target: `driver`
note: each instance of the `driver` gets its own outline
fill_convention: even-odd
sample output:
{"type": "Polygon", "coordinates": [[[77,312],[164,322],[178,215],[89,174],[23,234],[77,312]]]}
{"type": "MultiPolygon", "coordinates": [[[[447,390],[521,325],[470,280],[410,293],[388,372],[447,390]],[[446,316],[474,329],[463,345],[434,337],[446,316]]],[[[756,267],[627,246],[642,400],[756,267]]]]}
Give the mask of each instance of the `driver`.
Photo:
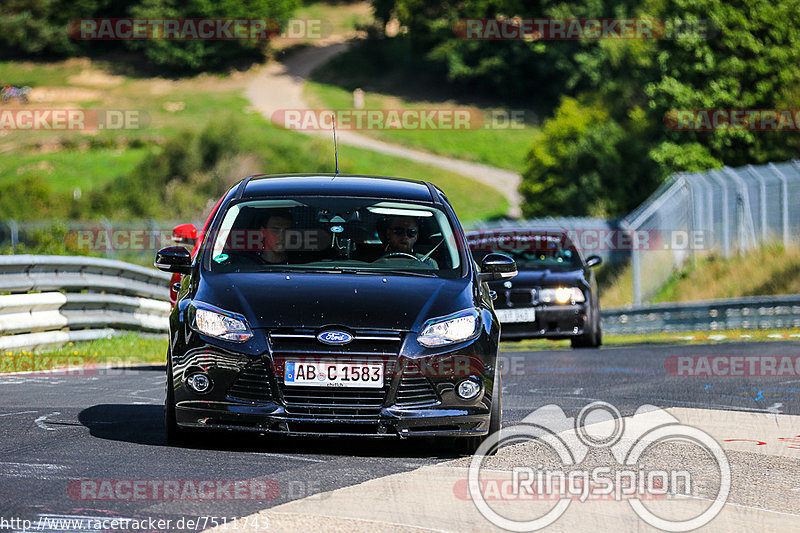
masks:
{"type": "Polygon", "coordinates": [[[264,236],[263,249],[260,254],[260,259],[266,263],[271,264],[288,264],[288,259],[286,248],[286,232],[292,228],[293,222],[291,214],[286,211],[275,211],[269,215],[267,219],[260,224],[259,231],[264,236]]]}
{"type": "Polygon", "coordinates": [[[403,216],[392,216],[387,221],[384,232],[383,239],[386,244],[386,254],[405,254],[413,256],[428,265],[434,268],[438,268],[436,261],[429,257],[419,254],[414,253],[413,248],[419,237],[419,225],[415,217],[403,216]]]}

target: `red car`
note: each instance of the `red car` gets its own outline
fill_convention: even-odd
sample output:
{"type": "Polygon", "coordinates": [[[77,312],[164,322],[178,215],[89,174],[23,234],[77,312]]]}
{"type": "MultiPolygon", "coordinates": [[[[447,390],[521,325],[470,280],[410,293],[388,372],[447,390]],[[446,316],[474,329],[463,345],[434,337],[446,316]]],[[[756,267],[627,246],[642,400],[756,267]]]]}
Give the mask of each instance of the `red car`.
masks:
{"type": "MultiPolygon", "coordinates": [[[[193,246],[191,253],[192,257],[195,256],[206,232],[209,225],[221,203],[223,198],[220,198],[210,213],[202,229],[199,233],[194,224],[187,223],[176,226],[173,230],[172,235],[173,241],[177,244],[193,246]]],[[[171,307],[175,306],[177,299],[177,294],[180,284],[182,275],[178,273],[173,273],[171,278],[169,296],[171,307]]]]}

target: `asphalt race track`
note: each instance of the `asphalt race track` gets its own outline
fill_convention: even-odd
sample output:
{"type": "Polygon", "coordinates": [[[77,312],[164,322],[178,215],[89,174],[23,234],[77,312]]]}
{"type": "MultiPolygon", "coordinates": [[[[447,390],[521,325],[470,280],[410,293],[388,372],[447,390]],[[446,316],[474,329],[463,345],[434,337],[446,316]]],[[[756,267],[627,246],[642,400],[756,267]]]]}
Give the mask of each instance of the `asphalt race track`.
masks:
{"type": "MultiPolygon", "coordinates": [[[[262,513],[264,524],[246,523],[248,530],[289,530],[312,527],[345,531],[358,529],[352,523],[308,517],[341,495],[354,501],[355,511],[342,510],[340,518],[369,524],[365,530],[463,530],[464,522],[476,531],[497,529],[480,515],[448,521],[447,509],[438,511],[438,522],[409,523],[402,513],[391,519],[378,511],[382,479],[411,484],[417,472],[427,472],[443,464],[468,465],[469,459],[453,455],[445,444],[427,440],[329,439],[305,440],[226,434],[183,448],[167,447],[163,435],[164,366],[150,366],[74,373],[1,375],[0,380],[0,518],[1,529],[21,531],[23,519],[36,531],[92,530],[90,517],[171,520],[169,527],[156,525],[145,530],[202,530],[270,508],[290,509],[285,515],[262,513]],[[211,501],[186,495],[177,500],[135,493],[119,480],[161,483],[170,480],[214,480],[211,501]],[[266,494],[235,493],[236,482],[257,479],[266,482],[266,494]],[[77,516],[83,525],[69,529],[47,519],[77,516]],[[103,480],[130,489],[122,493],[102,493],[103,480]]],[[[539,407],[551,404],[561,407],[568,416],[576,416],[582,407],[597,400],[615,405],[626,418],[646,403],[678,413],[704,413],[716,419],[755,421],[725,425],[724,446],[732,462],[734,508],[767,512],[754,530],[800,530],[800,418],[784,415],[800,415],[800,376],[762,377],[736,376],[691,377],[668,375],[670,356],[800,356],[800,343],[792,341],[681,346],[649,345],[604,348],[597,350],[514,351],[513,342],[503,354],[504,427],[512,426],[539,407]],[[768,453],[779,439],[783,452],[768,453]],[[783,496],[765,494],[773,489],[783,496]]],[[[616,531],[646,528],[630,512],[616,531]]],[[[709,525],[726,531],[720,517],[709,525]]],[[[560,525],[570,530],[568,514],[560,525]]]]}

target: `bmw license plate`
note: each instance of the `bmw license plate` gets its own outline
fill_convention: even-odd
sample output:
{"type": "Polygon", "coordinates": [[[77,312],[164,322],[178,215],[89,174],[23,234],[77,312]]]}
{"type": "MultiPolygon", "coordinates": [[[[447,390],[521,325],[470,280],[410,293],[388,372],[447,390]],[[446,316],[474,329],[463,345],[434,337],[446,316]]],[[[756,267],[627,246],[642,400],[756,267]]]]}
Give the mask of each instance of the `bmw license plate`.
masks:
{"type": "Polygon", "coordinates": [[[288,386],[350,387],[355,388],[382,388],[384,381],[384,370],[383,365],[377,364],[314,362],[287,361],[285,365],[284,384],[288,386]]]}
{"type": "Polygon", "coordinates": [[[496,316],[501,323],[508,323],[531,322],[535,321],[535,308],[518,308],[516,309],[499,309],[495,310],[496,316]]]}

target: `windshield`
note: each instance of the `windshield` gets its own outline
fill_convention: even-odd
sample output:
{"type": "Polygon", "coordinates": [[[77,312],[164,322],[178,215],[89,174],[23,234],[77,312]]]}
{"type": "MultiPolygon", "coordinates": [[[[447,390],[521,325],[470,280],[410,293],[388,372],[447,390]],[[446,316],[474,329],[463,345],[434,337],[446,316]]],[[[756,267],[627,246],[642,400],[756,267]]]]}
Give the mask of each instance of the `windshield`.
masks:
{"type": "Polygon", "coordinates": [[[560,231],[534,233],[530,232],[482,233],[469,235],[467,239],[474,258],[479,264],[483,257],[489,253],[501,253],[509,256],[515,260],[519,269],[524,270],[547,269],[576,269],[582,267],[582,260],[572,242],[566,234],[560,231]]]}
{"type": "Polygon", "coordinates": [[[376,199],[329,197],[242,201],[229,207],[215,235],[209,237],[210,247],[206,264],[215,272],[323,271],[325,272],[390,273],[424,276],[458,277],[462,264],[452,227],[444,211],[429,205],[376,199]]]}

